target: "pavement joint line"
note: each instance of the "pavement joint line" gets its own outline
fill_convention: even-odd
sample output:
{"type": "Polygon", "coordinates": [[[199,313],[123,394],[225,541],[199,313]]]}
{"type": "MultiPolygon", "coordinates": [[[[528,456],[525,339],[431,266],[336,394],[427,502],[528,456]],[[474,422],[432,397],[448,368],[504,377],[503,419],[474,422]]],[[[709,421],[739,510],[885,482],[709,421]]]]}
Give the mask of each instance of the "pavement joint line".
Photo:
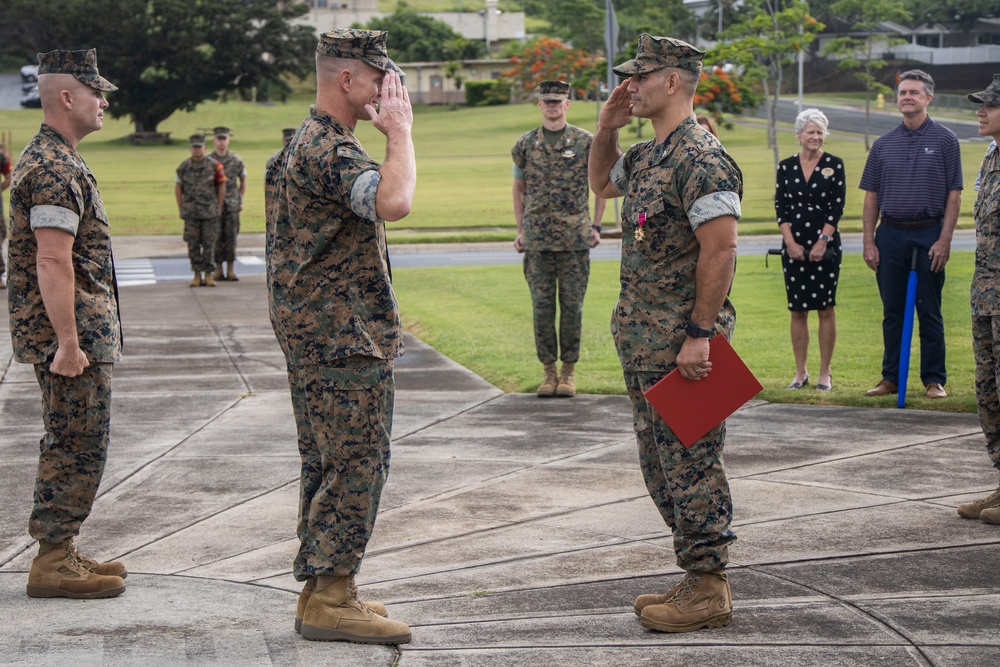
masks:
{"type": "Polygon", "coordinates": [[[981,430],[976,429],[968,432],[924,441],[903,444],[898,446],[875,449],[854,454],[833,457],[785,467],[751,473],[743,475],[734,475],[728,477],[731,479],[751,479],[758,476],[803,469],[844,461],[869,457],[875,455],[898,451],[911,448],[944,443],[952,440],[981,435],[981,430]]]}
{"type": "Polygon", "coordinates": [[[227,358],[239,377],[247,391],[252,396],[253,390],[242,369],[234,357],[229,347],[223,337],[215,320],[205,309],[203,302],[197,293],[192,295],[203,317],[215,335],[219,343],[225,351],[227,358]]]}
{"type": "Polygon", "coordinates": [[[465,414],[484,405],[508,395],[503,393],[498,395],[490,397],[474,405],[468,407],[460,411],[443,417],[433,422],[420,427],[408,433],[392,438],[393,444],[406,438],[420,433],[430,428],[447,422],[454,418],[465,414]]]}
{"type": "Polygon", "coordinates": [[[937,545],[926,547],[918,547],[879,551],[871,551],[845,554],[810,557],[797,557],[792,560],[776,561],[749,562],[741,564],[731,564],[727,566],[727,570],[737,569],[753,569],[767,567],[782,567],[829,562],[871,559],[906,554],[934,553],[988,546],[1000,546],[1000,538],[991,541],[969,542],[957,545],[937,545]]]}
{"type": "MultiPolygon", "coordinates": [[[[284,488],[289,485],[299,483],[298,477],[292,480],[247,498],[222,509],[215,510],[209,515],[201,517],[184,526],[155,537],[150,541],[128,550],[115,557],[123,558],[154,544],[185,531],[207,521],[218,518],[219,516],[244,505],[252,501],[284,488]]],[[[170,574],[179,574],[215,563],[251,553],[266,547],[262,546],[221,558],[201,563],[192,567],[177,570],[170,574]]],[[[289,538],[267,545],[268,547],[297,538],[289,538]]]]}
{"type": "Polygon", "coordinates": [[[793,585],[815,593],[855,611],[863,616],[876,622],[877,625],[906,641],[906,646],[912,647],[924,661],[926,665],[933,665],[933,661],[924,653],[917,640],[909,635],[904,629],[899,627],[875,609],[869,609],[859,604],[812,586],[779,574],[761,571],[760,574],[782,580],[793,585]]]}

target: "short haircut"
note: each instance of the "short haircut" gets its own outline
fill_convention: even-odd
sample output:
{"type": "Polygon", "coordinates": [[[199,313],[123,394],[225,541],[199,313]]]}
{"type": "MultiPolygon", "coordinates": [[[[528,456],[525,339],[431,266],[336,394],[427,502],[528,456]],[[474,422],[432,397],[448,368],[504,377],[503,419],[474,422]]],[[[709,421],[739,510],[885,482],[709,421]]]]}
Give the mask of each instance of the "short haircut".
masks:
{"type": "Polygon", "coordinates": [[[814,108],[809,108],[801,111],[796,118],[794,126],[796,135],[801,135],[808,123],[814,123],[822,129],[825,137],[829,135],[828,127],[829,121],[823,112],[814,108]]]}
{"type": "Polygon", "coordinates": [[[700,74],[687,69],[677,68],[668,68],[678,74],[680,81],[686,92],[690,94],[693,97],[697,91],[697,87],[700,79],[700,74]]]}
{"type": "Polygon", "coordinates": [[[913,69],[902,73],[900,76],[900,84],[906,80],[914,80],[922,82],[925,87],[926,94],[930,95],[934,95],[935,84],[931,76],[925,71],[918,69],[913,69]]]}

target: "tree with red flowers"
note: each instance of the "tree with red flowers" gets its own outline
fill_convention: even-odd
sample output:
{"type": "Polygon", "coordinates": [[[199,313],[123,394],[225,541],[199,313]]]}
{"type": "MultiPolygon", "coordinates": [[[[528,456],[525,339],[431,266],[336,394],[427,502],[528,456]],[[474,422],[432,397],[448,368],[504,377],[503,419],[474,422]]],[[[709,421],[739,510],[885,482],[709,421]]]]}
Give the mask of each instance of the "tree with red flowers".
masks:
{"type": "MultiPolygon", "coordinates": [[[[593,66],[593,58],[583,50],[571,48],[558,39],[545,36],[541,36],[527,45],[522,52],[510,58],[512,68],[504,72],[503,76],[518,82],[526,93],[531,93],[540,82],[546,80],[559,80],[571,82],[593,66]]],[[[577,91],[582,94],[587,91],[577,91]]]]}
{"type": "Polygon", "coordinates": [[[733,115],[742,115],[746,109],[755,107],[759,102],[755,94],[744,78],[719,66],[706,66],[702,72],[694,99],[694,106],[703,109],[714,118],[716,122],[728,128],[732,128],[732,123],[727,120],[724,114],[733,115]]]}

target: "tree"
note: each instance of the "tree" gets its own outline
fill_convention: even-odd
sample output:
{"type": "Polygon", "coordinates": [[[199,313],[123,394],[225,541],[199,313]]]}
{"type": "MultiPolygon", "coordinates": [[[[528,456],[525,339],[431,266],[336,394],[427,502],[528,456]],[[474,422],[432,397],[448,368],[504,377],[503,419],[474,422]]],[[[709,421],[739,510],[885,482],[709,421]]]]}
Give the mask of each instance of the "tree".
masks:
{"type": "Polygon", "coordinates": [[[879,23],[886,21],[905,22],[911,17],[900,0],[840,0],[830,8],[839,16],[846,17],[853,30],[865,33],[863,38],[848,36],[831,40],[824,49],[825,54],[839,55],[838,66],[851,71],[865,86],[865,149],[870,150],[869,132],[871,96],[873,92],[888,95],[893,90],[877,80],[876,73],[887,63],[876,55],[876,47],[880,53],[886,47],[905,42],[901,39],[891,38],[876,32],[879,23]]]}
{"type": "Polygon", "coordinates": [[[926,22],[931,23],[935,22],[948,23],[956,22],[962,31],[969,31],[979,18],[1000,17],[1000,7],[996,0],[907,0],[903,5],[911,14],[915,22],[922,23],[926,22]]]}
{"type": "Polygon", "coordinates": [[[308,11],[304,4],[289,4],[275,0],[67,0],[57,3],[40,3],[33,0],[7,0],[1,40],[7,52],[27,56],[54,48],[79,49],[97,47],[100,72],[120,88],[108,97],[111,117],[130,117],[137,132],[152,132],[177,110],[194,110],[199,103],[264,86],[284,94],[291,91],[281,77],[286,73],[305,77],[313,68],[310,57],[317,41],[311,27],[293,25],[288,21],[308,11]]]}
{"type": "Polygon", "coordinates": [[[520,54],[509,58],[513,68],[503,72],[503,76],[519,81],[524,91],[532,91],[539,82],[546,80],[555,80],[572,81],[592,67],[591,58],[583,50],[571,48],[558,39],[546,36],[541,36],[524,47],[520,54]]]}
{"type": "Polygon", "coordinates": [[[725,39],[709,54],[705,62],[739,64],[744,70],[744,76],[762,83],[765,97],[771,97],[768,109],[768,146],[773,150],[775,169],[779,161],[776,127],[776,109],[781,90],[783,67],[793,62],[794,57],[807,46],[824,26],[808,13],[806,3],[799,0],[793,0],[788,8],[779,10],[775,0],[757,0],[752,15],[723,32],[725,39]]]}
{"type": "Polygon", "coordinates": [[[755,107],[758,103],[757,97],[744,78],[717,66],[703,68],[694,99],[694,105],[707,111],[718,123],[731,128],[732,124],[727,121],[724,114],[742,115],[746,109],[755,107]]]}
{"type": "Polygon", "coordinates": [[[456,59],[462,60],[479,58],[485,56],[485,44],[478,41],[465,40],[446,23],[418,13],[401,3],[393,14],[380,18],[372,18],[363,28],[388,31],[388,50],[392,59],[398,62],[434,62],[456,59]],[[462,53],[456,57],[452,52],[456,40],[462,40],[462,53]]]}

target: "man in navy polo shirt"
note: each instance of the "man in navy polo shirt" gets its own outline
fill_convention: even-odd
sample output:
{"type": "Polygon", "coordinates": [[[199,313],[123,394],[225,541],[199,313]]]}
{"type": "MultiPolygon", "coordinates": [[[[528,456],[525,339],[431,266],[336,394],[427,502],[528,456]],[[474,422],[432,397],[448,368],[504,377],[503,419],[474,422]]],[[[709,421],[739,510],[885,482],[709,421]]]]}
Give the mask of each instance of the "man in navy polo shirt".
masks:
{"type": "Polygon", "coordinates": [[[903,116],[903,123],[875,141],[869,154],[859,187],[866,192],[863,211],[863,249],[865,262],[875,271],[883,308],[883,336],[884,350],[881,381],[865,395],[882,396],[896,394],[907,285],[913,249],[917,247],[917,311],[920,333],[921,378],[929,398],[944,398],[946,381],[944,324],[941,312],[941,296],[953,233],[957,222],[963,186],[959,144],[954,132],[934,122],[926,112],[933,98],[934,82],[928,73],[916,69],[901,73],[897,91],[897,106],[903,116]]]}

